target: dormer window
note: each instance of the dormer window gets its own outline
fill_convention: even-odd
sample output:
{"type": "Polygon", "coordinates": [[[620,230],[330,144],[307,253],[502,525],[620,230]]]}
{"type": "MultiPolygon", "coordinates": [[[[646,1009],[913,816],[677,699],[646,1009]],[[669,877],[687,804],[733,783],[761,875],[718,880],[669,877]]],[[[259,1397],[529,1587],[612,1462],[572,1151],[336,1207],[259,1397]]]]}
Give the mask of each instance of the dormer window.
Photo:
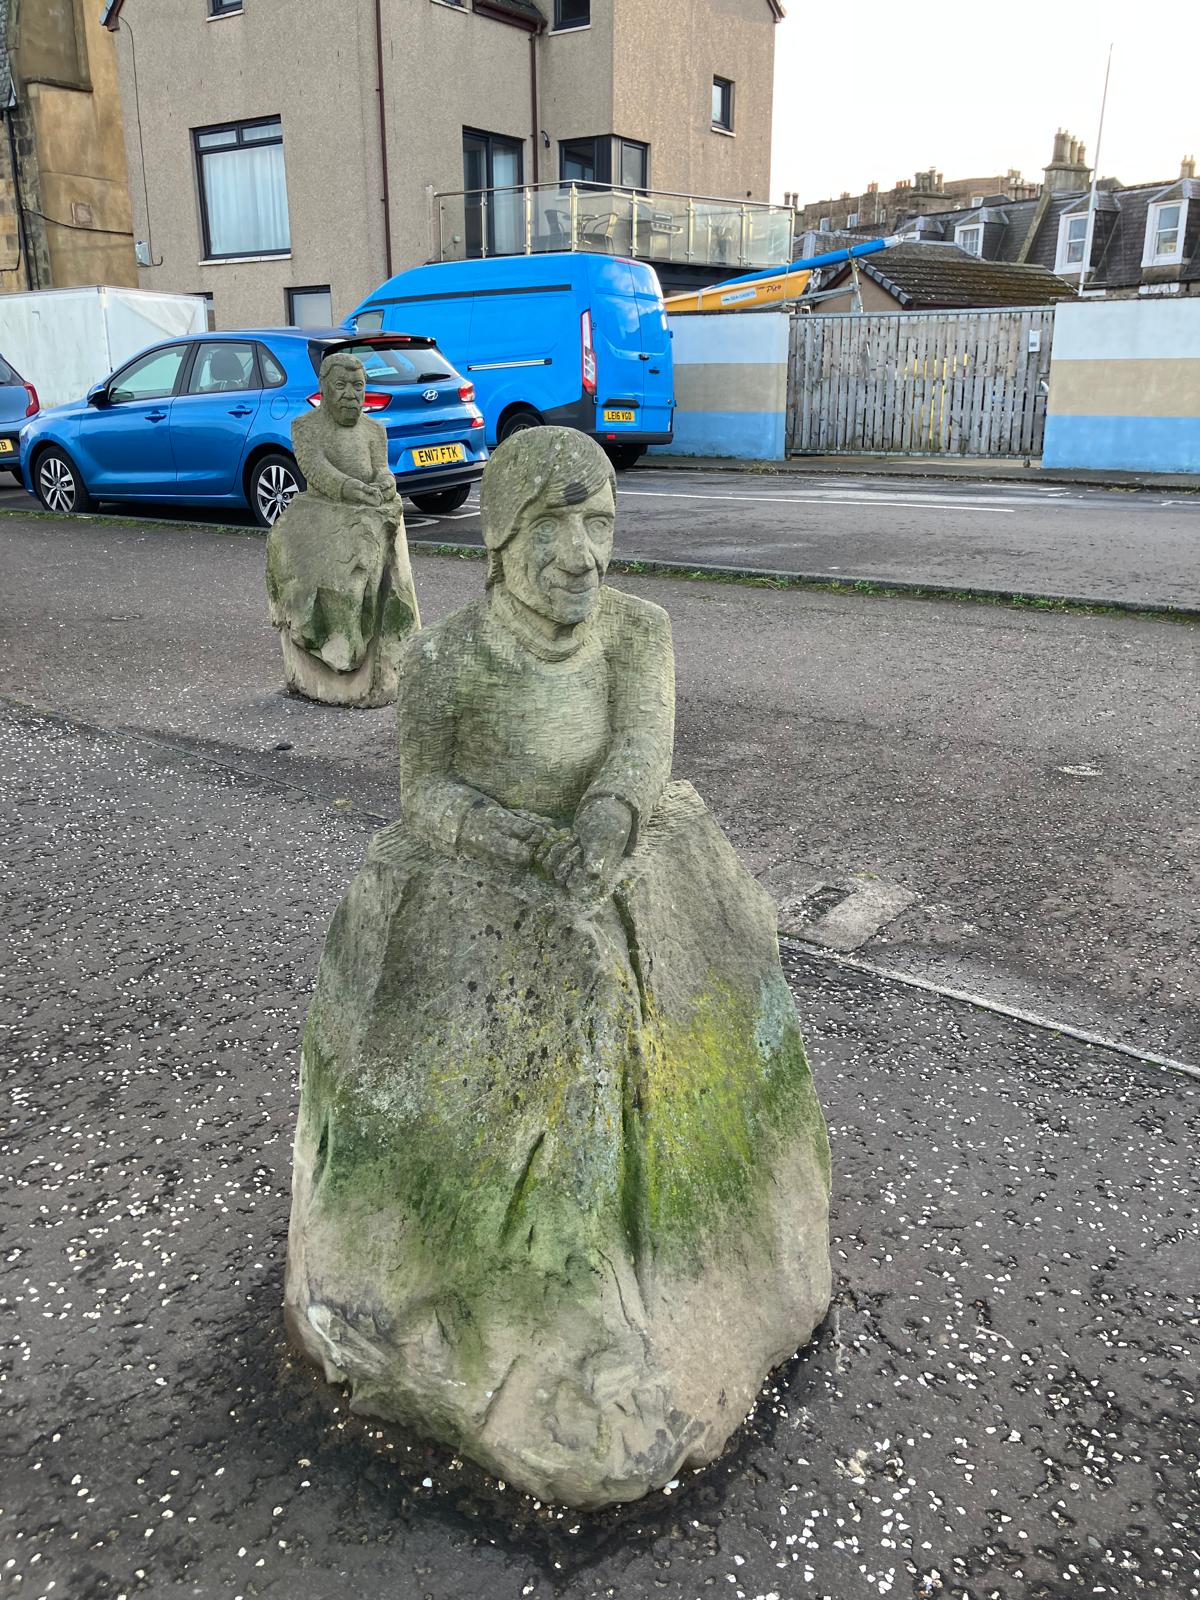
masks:
{"type": "Polygon", "coordinates": [[[1055,272],[1059,274],[1066,272],[1079,272],[1083,266],[1087,235],[1088,217],[1086,212],[1063,216],[1060,222],[1055,272]]]}
{"type": "Polygon", "coordinates": [[[982,224],[959,225],[955,230],[955,242],[962,250],[979,258],[982,254],[983,228],[982,224]]]}
{"type": "Polygon", "coordinates": [[[1144,267],[1176,264],[1182,261],[1188,200],[1182,198],[1153,204],[1149,207],[1142,264],[1144,267]]]}

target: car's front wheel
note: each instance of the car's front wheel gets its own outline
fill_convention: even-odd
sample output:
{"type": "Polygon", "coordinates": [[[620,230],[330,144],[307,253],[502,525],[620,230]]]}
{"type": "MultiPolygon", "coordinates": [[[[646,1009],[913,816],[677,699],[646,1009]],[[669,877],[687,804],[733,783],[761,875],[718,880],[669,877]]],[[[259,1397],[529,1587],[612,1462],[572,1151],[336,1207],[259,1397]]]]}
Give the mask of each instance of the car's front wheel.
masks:
{"type": "Polygon", "coordinates": [[[442,490],[409,495],[413,504],[420,510],[427,513],[437,515],[449,513],[459,509],[469,498],[471,487],[469,483],[442,490]]]}
{"type": "Polygon", "coordinates": [[[250,506],[257,522],[263,528],[271,528],[294,498],[306,487],[306,482],[294,459],[283,452],[271,452],[259,459],[252,469],[248,485],[250,506]]]}
{"type": "Polygon", "coordinates": [[[93,502],[75,464],[65,452],[58,447],[52,447],[43,451],[36,459],[33,476],[35,492],[46,511],[67,515],[84,512],[90,509],[93,502]]]}

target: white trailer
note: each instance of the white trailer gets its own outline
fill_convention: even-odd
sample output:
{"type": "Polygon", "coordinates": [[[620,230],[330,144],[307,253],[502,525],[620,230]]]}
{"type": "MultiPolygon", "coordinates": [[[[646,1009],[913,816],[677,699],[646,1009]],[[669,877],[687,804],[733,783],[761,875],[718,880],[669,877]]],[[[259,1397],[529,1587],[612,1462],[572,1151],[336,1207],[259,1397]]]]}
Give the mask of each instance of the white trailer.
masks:
{"type": "Polygon", "coordinates": [[[36,389],[42,408],[84,398],[89,389],[142,349],[164,340],[207,330],[207,310],[202,297],[105,286],[0,294],[0,354],[36,389]]]}

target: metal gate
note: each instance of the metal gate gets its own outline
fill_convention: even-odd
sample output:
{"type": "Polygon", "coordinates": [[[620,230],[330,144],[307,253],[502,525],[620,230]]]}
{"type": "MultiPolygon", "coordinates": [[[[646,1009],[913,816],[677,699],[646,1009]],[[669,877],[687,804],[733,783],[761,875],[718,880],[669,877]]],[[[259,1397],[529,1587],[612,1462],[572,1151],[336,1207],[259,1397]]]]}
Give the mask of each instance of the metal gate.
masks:
{"type": "Polygon", "coordinates": [[[792,318],[789,372],[788,447],[791,453],[872,453],[980,456],[1040,456],[1042,447],[1054,312],[1043,308],[951,312],[798,314],[792,318]]]}

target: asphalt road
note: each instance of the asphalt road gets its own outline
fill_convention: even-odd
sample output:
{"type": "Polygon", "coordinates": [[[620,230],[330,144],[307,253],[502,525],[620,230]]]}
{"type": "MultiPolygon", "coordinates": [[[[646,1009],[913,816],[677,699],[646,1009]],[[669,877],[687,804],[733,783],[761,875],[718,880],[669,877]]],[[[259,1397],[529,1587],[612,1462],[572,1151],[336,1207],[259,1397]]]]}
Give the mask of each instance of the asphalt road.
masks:
{"type": "MultiPolygon", "coordinates": [[[[1043,595],[1096,602],[1200,608],[1200,495],[1045,485],[896,480],[885,477],[799,476],[686,471],[644,465],[621,475],[617,554],[622,559],[716,566],[854,581],[1043,595]]],[[[414,543],[481,542],[477,495],[459,512],[441,519],[409,512],[409,537],[414,543]]],[[[0,489],[0,510],[33,505],[22,490],[0,489]]],[[[212,520],[213,513],[192,509],[174,515],[212,520]]],[[[244,527],[249,513],[216,517],[244,527]]]]}
{"type": "MultiPolygon", "coordinates": [[[[466,1600],[800,1600],[1087,1600],[1098,1595],[1184,1600],[1200,1582],[1200,1464],[1194,1404],[1200,1084],[802,955],[786,959],[832,1136],[834,1304],[813,1345],[766,1382],[755,1412],[719,1463],[636,1505],[592,1515],[535,1503],[408,1433],[348,1414],[345,1395],[288,1357],[281,1306],[299,1036],[324,929],[374,824],[321,789],[340,760],[345,790],[388,771],[386,714],[335,713],[285,704],[262,675],[269,651],[232,656],[245,540],[212,548],[181,529],[135,550],[142,575],[159,565],[153,595],[101,534],[86,552],[72,529],[45,576],[60,600],[34,617],[67,668],[54,687],[91,721],[0,708],[6,874],[0,1185],[5,1221],[0,1283],[0,1568],[5,1592],[29,1600],[466,1600]],[[253,756],[241,741],[256,722],[262,738],[287,730],[296,749],[253,756]],[[104,614],[96,574],[111,568],[126,617],[104,614]],[[103,672],[127,700],[104,713],[86,683],[103,672]],[[206,739],[177,731],[189,696],[206,739]],[[124,638],[132,668],[114,669],[124,638]]],[[[418,560],[418,581],[433,600],[431,563],[418,560]]]]}
{"type": "MultiPolygon", "coordinates": [[[[865,908],[865,924],[841,945],[878,964],[1092,1030],[1131,1046],[1200,1062],[1200,841],[1195,802],[1200,754],[1200,626],[1124,616],[1052,615],[992,606],[784,591],[648,577],[622,577],[619,584],[664,603],[674,620],[679,678],[676,772],[693,781],[780,907],[784,929],[840,942],[825,913],[833,900],[865,908]]],[[[0,693],[104,729],[145,736],[391,819],[397,810],[393,718],[388,711],[337,715],[281,694],[278,646],[265,617],[262,540],[186,526],[143,529],[112,524],[0,518],[0,693]]],[[[415,544],[414,572],[425,621],[437,620],[482,589],[479,562],[423,553],[415,544]]]]}
{"type": "MultiPolygon", "coordinates": [[[[286,697],[262,593],[263,541],[247,533],[0,518],[0,758],[5,846],[0,1161],[5,1229],[0,1281],[0,1570],[13,1593],[37,1600],[375,1600],[650,1600],[728,1593],[731,1600],[1079,1600],[1099,1594],[1181,1600],[1200,1585],[1200,1466],[1194,1376],[1200,1087],[1195,1080],[839,965],[830,955],[789,943],[784,954],[832,1135],[835,1305],[812,1348],[775,1374],[728,1456],[667,1495],[593,1517],[535,1504],[410,1435],[348,1415],[344,1396],[289,1359],[280,1314],[299,1035],[327,922],[375,827],[397,811],[392,713],[333,711],[286,697]]],[[[885,913],[858,957],[971,988],[1195,1060],[1200,1049],[1196,784],[1200,632],[1190,624],[637,577],[620,581],[670,609],[680,665],[676,772],[692,779],[798,931],[818,934],[831,888],[854,886],[885,913]]],[[[428,622],[480,592],[481,563],[416,551],[413,571],[428,622]]]]}

